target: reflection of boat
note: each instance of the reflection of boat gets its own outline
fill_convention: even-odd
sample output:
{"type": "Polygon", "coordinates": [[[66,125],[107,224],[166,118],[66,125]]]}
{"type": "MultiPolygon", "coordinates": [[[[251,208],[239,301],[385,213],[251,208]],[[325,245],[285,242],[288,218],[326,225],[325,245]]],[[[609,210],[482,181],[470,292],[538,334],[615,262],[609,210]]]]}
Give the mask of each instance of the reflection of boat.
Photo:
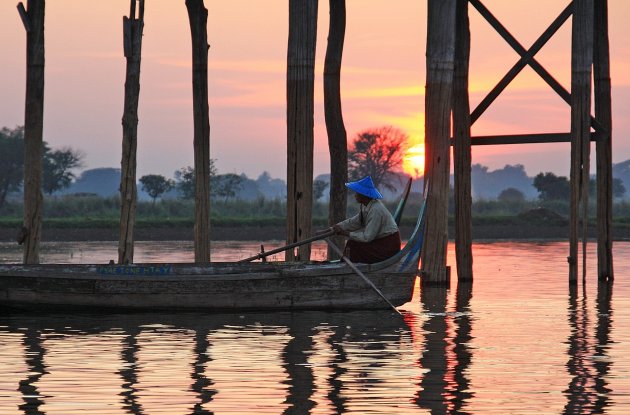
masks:
{"type": "MultiPolygon", "coordinates": [[[[152,310],[161,309],[334,309],[385,308],[389,305],[345,263],[311,262],[294,263],[280,262],[219,262],[206,264],[187,264],[183,263],[163,264],[98,265],[94,264],[77,265],[45,264],[36,265],[0,264],[0,305],[23,308],[65,308],[70,307],[144,309],[152,310]]],[[[360,269],[393,305],[402,305],[411,299],[422,243],[422,208],[415,228],[407,243],[398,254],[380,263],[358,265],[360,269]]]]}

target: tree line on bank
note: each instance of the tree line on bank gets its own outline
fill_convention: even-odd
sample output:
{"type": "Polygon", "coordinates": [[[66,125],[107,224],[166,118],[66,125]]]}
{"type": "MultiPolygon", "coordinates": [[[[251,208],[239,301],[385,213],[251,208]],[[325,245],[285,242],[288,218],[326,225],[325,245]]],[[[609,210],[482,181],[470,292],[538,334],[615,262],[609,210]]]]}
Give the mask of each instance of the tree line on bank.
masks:
{"type": "MultiPolygon", "coordinates": [[[[366,130],[357,134],[352,147],[348,152],[349,180],[357,180],[370,174],[377,186],[383,186],[391,191],[395,191],[400,177],[396,172],[401,166],[406,143],[408,139],[407,134],[391,125],[366,130]]],[[[286,197],[286,184],[281,180],[273,179],[265,171],[254,183],[245,176],[232,173],[218,174],[215,163],[211,158],[209,167],[211,197],[225,201],[243,196],[243,192],[250,195],[249,199],[257,198],[261,193],[255,187],[263,187],[273,197],[286,197]]],[[[23,127],[11,129],[5,127],[0,132],[0,162],[3,167],[0,179],[0,207],[10,193],[17,193],[21,191],[24,173],[24,132],[23,127]]],[[[44,185],[42,190],[48,195],[60,195],[68,193],[68,189],[84,178],[75,176],[73,170],[82,166],[83,154],[73,149],[52,150],[45,142],[44,147],[44,185]]],[[[187,166],[175,171],[173,179],[157,174],[149,174],[139,178],[140,188],[154,201],[163,196],[178,197],[184,199],[194,199],[195,176],[193,167],[187,166]]],[[[328,182],[317,177],[313,184],[313,194],[315,202],[324,197],[328,182]]],[[[98,174],[112,174],[120,176],[120,169],[99,169],[98,174]]],[[[111,183],[111,177],[101,177],[99,178],[111,183]]],[[[91,175],[95,175],[95,170],[89,171],[91,175]]]]}
{"type": "MultiPolygon", "coordinates": [[[[370,174],[374,181],[387,197],[392,198],[397,196],[408,176],[400,172],[408,140],[407,134],[391,125],[362,131],[355,136],[348,153],[349,179],[356,180],[370,174]]],[[[535,199],[539,201],[569,200],[570,188],[568,178],[547,172],[540,173],[533,178],[528,177],[522,165],[506,165],[503,169],[489,171],[487,167],[477,164],[472,166],[471,174],[474,200],[496,200],[509,203],[535,199]]],[[[82,166],[83,153],[69,148],[54,150],[44,143],[43,160],[43,180],[42,191],[48,195],[66,195],[70,194],[111,196],[118,193],[120,169],[106,168],[86,170],[78,178],[73,171],[82,166]],[[109,192],[98,192],[98,187],[109,188],[109,192]]],[[[284,199],[286,195],[286,183],[279,179],[274,179],[265,171],[255,181],[242,174],[218,174],[214,161],[210,160],[211,197],[216,201],[226,202],[238,199],[253,201],[262,197],[284,199]]],[[[0,208],[4,205],[8,195],[20,193],[24,174],[24,152],[23,127],[5,128],[0,129],[0,208]]],[[[194,168],[187,166],[175,171],[173,179],[157,174],[149,174],[139,178],[140,188],[154,203],[159,198],[177,198],[188,200],[194,199],[194,168]]],[[[613,166],[613,197],[619,199],[624,197],[626,193],[624,182],[630,183],[630,160],[613,166]]],[[[325,201],[329,178],[326,174],[316,177],[313,183],[313,198],[314,202],[325,201]]],[[[589,189],[594,195],[596,182],[592,180],[589,189]]]]}

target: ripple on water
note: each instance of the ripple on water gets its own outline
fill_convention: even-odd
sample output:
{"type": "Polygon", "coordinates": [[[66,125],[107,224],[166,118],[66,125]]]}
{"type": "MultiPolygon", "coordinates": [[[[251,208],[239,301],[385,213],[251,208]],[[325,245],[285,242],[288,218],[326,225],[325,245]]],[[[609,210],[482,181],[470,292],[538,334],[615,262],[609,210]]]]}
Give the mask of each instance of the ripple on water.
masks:
{"type": "MultiPolygon", "coordinates": [[[[630,274],[630,243],[615,243],[617,281],[613,288],[596,284],[594,243],[589,245],[589,274],[585,284],[569,290],[566,272],[567,243],[508,242],[475,244],[475,280],[473,285],[457,284],[455,275],[450,288],[416,288],[414,299],[400,308],[403,318],[389,311],[208,314],[203,313],[106,315],[62,314],[0,314],[0,414],[7,415],[30,413],[63,414],[131,414],[242,413],[383,414],[467,414],[590,413],[626,414],[630,409],[630,284],[624,276],[630,274]]],[[[116,249],[96,244],[81,248],[61,245],[51,247],[50,258],[101,261],[114,254],[116,249]]],[[[135,251],[147,261],[158,251],[160,260],[186,261],[187,244],[146,244],[135,251]]],[[[229,243],[229,249],[214,257],[249,256],[259,249],[258,243],[229,243]]],[[[3,259],[8,250],[0,246],[3,259]]]]}

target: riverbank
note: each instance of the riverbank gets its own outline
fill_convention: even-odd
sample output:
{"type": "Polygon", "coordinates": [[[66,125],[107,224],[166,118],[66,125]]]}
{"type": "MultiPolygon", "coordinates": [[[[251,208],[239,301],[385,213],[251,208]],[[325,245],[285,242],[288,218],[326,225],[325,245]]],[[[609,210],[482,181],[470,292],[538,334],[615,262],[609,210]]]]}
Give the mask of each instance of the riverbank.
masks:
{"type": "MultiPolygon", "coordinates": [[[[569,234],[567,225],[528,225],[499,223],[497,224],[478,224],[473,226],[473,239],[478,240],[567,240],[569,234]]],[[[247,240],[252,241],[285,240],[285,228],[281,226],[265,225],[267,226],[215,226],[211,228],[211,239],[218,241],[234,240],[241,241],[247,240]]],[[[96,227],[66,228],[44,227],[42,234],[42,241],[117,241],[119,236],[117,228],[96,227]]],[[[142,241],[193,240],[193,230],[189,227],[167,226],[163,227],[140,227],[135,230],[134,240],[142,241]]],[[[12,242],[16,240],[18,228],[0,227],[0,242],[12,242]]],[[[613,236],[615,240],[630,240],[630,226],[613,226],[613,236]]],[[[412,226],[401,226],[401,234],[404,239],[412,233],[412,226]]],[[[589,238],[595,238],[595,229],[592,225],[589,229],[589,238]]],[[[452,240],[455,234],[454,228],[450,226],[449,235],[452,240]]]]}

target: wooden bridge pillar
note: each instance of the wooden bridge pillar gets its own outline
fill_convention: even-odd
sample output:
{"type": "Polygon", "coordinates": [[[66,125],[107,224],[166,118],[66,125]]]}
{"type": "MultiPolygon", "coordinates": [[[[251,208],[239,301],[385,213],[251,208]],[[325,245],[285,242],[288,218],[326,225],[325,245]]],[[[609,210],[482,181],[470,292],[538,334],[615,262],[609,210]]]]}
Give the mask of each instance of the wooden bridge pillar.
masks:
{"type": "Polygon", "coordinates": [[[203,0],[185,0],[190,24],[192,43],[192,64],[194,138],[193,140],[194,154],[195,186],[195,213],[194,240],[195,262],[200,263],[210,262],[210,145],[209,137],[210,133],[208,94],[208,56],[207,25],[208,11],[205,7],[203,0]]]}
{"type": "MultiPolygon", "coordinates": [[[[588,218],[588,201],[590,142],[596,140],[597,158],[597,209],[598,277],[603,280],[613,279],[612,238],[612,158],[611,153],[612,129],[611,92],[607,13],[607,0],[572,0],[535,42],[528,49],[522,46],[485,6],[481,0],[461,0],[458,4],[457,23],[456,58],[453,99],[453,138],[455,165],[456,239],[457,268],[460,278],[472,278],[471,230],[470,197],[470,145],[484,145],[566,142],[571,144],[571,198],[569,240],[569,280],[573,283],[578,279],[578,239],[582,237],[582,274],[586,275],[586,245],[588,218]],[[553,133],[483,136],[471,136],[469,129],[525,66],[530,66],[571,108],[571,130],[567,133],[553,133]],[[471,4],[521,57],[516,63],[468,116],[467,76],[468,72],[469,35],[467,24],[467,4],[471,4]],[[566,90],[534,57],[572,15],[571,91],[566,90]],[[595,89],[595,117],[590,115],[593,70],[595,89]]],[[[442,245],[441,234],[435,239],[427,238],[427,250],[434,244],[442,245]]],[[[427,148],[433,145],[433,139],[427,127],[427,148]]],[[[427,124],[433,120],[427,100],[427,124]]],[[[427,221],[443,219],[432,217],[429,209],[427,221]]],[[[431,82],[427,81],[427,99],[429,98],[431,82]]],[[[440,22],[443,27],[448,26],[448,19],[440,22]]],[[[430,168],[429,154],[427,149],[427,166],[430,168]]],[[[433,180],[430,170],[427,179],[433,180]]],[[[423,262],[430,259],[423,255],[423,262]]],[[[429,28],[433,23],[429,16],[429,28]]]]}
{"type": "MultiPolygon", "coordinates": [[[[287,225],[286,229],[287,245],[310,237],[312,225],[312,204],[314,125],[314,74],[318,0],[289,0],[289,32],[287,60],[287,225]]],[[[310,244],[298,248],[297,260],[310,260],[310,244]]],[[[293,250],[287,250],[285,256],[288,262],[296,259],[293,250]]]]}
{"type": "Polygon", "coordinates": [[[138,16],[136,17],[136,0],[130,0],[130,16],[123,19],[124,54],[126,59],[126,75],[124,105],[124,111],[122,119],[123,132],[121,170],[121,182],[120,186],[121,204],[119,232],[118,259],[119,264],[133,263],[134,249],[134,230],[136,219],[137,193],[136,178],[136,166],[138,114],[138,106],[140,86],[141,53],[142,37],[144,22],[144,0],[139,0],[138,16]]]}
{"type": "Polygon", "coordinates": [[[27,62],[24,135],[24,201],[23,224],[23,261],[26,265],[39,263],[39,252],[41,237],[43,204],[42,187],[43,161],[43,129],[45,57],[44,32],[45,0],[28,0],[26,10],[21,2],[17,5],[27,34],[27,62]]]}
{"type": "Polygon", "coordinates": [[[591,105],[591,83],[593,55],[593,32],[594,0],[574,0],[573,5],[571,63],[572,72],[571,81],[571,167],[570,174],[571,190],[569,226],[570,248],[569,259],[569,280],[573,282],[577,281],[578,269],[578,242],[580,235],[579,229],[581,221],[582,257],[583,277],[586,273],[586,254],[588,219],[588,191],[590,176],[590,133],[591,121],[590,117],[591,105]]]}
{"type": "Polygon", "coordinates": [[[608,28],[608,15],[607,0],[595,0],[594,25],[594,49],[593,54],[595,117],[603,128],[596,142],[597,206],[597,230],[598,276],[600,280],[614,280],[612,248],[612,143],[612,113],[610,67],[608,28]]]}
{"type": "Polygon", "coordinates": [[[449,275],[446,265],[448,234],[448,206],[450,167],[451,99],[453,87],[455,32],[456,0],[428,0],[428,25],[426,54],[427,58],[427,73],[425,103],[425,181],[428,181],[427,200],[427,210],[424,248],[422,254],[422,284],[449,284],[449,275]]]}
{"type": "Polygon", "coordinates": [[[470,45],[470,34],[468,14],[468,0],[457,0],[456,24],[455,61],[453,89],[453,145],[454,167],[454,195],[456,264],[458,280],[473,280],[472,232],[472,203],[471,162],[472,158],[471,147],[470,111],[468,89],[470,45]]]}
{"type": "MultiPolygon", "coordinates": [[[[328,225],[331,226],[345,219],[347,210],[347,189],[345,185],[348,179],[347,136],[343,118],[341,99],[341,87],[340,82],[346,23],[346,0],[329,0],[330,13],[328,39],[324,67],[324,113],[329,146],[330,164],[329,203],[328,225]]],[[[331,239],[336,246],[343,249],[345,237],[336,236],[331,239]]],[[[329,246],[327,252],[327,258],[331,260],[340,258],[333,248],[329,246]]]]}

